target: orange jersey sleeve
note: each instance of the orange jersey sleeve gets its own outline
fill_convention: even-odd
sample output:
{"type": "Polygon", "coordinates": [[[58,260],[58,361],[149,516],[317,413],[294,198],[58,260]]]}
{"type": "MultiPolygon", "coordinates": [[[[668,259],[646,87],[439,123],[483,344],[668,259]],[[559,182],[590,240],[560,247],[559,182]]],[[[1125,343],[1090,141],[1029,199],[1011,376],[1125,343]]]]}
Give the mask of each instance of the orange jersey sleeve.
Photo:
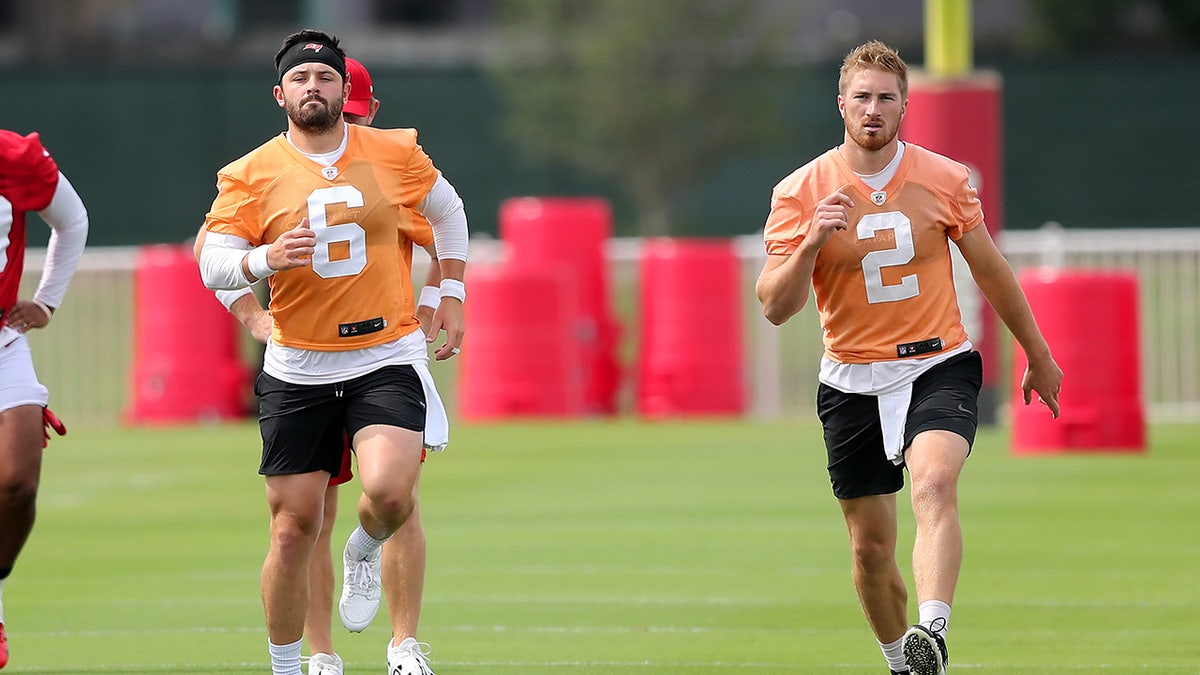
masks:
{"type": "Polygon", "coordinates": [[[270,307],[274,320],[273,340],[285,346],[322,351],[343,351],[381,345],[416,330],[411,274],[401,235],[411,224],[410,209],[421,202],[437,178],[436,168],[417,144],[415,130],[379,130],[350,125],[347,150],[330,171],[303,156],[281,135],[223,169],[218,175],[219,192],[206,219],[207,230],[243,237],[253,245],[268,244],[306,218],[317,235],[317,249],[311,266],[277,272],[270,277],[270,307]]]}
{"type": "Polygon", "coordinates": [[[414,209],[411,213],[411,220],[402,233],[402,235],[416,245],[423,247],[431,245],[434,243],[432,227],[428,220],[414,209]]]}
{"type": "Polygon", "coordinates": [[[969,170],[963,165],[910,143],[891,182],[880,191],[872,190],[848,167],[835,148],[782,180],[773,190],[771,211],[764,231],[768,255],[791,255],[809,231],[817,202],[841,188],[855,204],[849,211],[849,228],[835,233],[818,254],[812,282],[827,357],[843,363],[866,363],[901,358],[899,346],[939,338],[944,350],[957,347],[966,340],[954,287],[949,242],[983,223],[983,214],[976,191],[969,183],[969,170]]]}

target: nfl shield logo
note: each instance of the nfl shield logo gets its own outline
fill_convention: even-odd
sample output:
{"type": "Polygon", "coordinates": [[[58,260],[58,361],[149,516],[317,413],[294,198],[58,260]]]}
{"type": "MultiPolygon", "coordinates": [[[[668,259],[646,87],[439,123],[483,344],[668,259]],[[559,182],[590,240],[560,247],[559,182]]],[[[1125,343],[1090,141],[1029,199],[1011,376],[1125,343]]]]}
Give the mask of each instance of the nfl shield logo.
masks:
{"type": "Polygon", "coordinates": [[[885,202],[888,194],[884,191],[876,191],[871,194],[870,197],[873,202],[876,206],[882,206],[885,202]]]}

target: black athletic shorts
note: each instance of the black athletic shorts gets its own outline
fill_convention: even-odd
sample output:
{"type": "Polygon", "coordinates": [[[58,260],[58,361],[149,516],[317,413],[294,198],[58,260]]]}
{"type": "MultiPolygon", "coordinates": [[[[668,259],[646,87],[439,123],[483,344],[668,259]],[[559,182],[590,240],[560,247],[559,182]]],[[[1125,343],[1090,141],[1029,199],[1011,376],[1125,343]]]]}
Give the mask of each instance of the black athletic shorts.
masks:
{"type": "Polygon", "coordinates": [[[259,374],[255,389],[260,401],[260,429],[263,440],[263,452],[259,473],[263,475],[301,474],[321,470],[337,476],[341,467],[345,433],[351,439],[356,432],[369,425],[380,424],[399,427],[419,432],[424,432],[426,400],[421,382],[414,368],[408,365],[394,365],[342,382],[318,385],[297,385],[281,381],[265,373],[259,374]]]}
{"type": "MultiPolygon", "coordinates": [[[[904,486],[903,465],[895,465],[885,454],[876,396],[842,392],[820,383],[817,395],[817,411],[823,427],[828,459],[828,469],[834,494],[839,500],[898,492],[904,486]]],[[[916,434],[931,430],[944,430],[958,434],[973,445],[978,423],[978,398],[982,382],[982,360],[978,352],[973,351],[955,356],[924,373],[915,381],[903,437],[903,447],[908,448],[916,434]]]]}

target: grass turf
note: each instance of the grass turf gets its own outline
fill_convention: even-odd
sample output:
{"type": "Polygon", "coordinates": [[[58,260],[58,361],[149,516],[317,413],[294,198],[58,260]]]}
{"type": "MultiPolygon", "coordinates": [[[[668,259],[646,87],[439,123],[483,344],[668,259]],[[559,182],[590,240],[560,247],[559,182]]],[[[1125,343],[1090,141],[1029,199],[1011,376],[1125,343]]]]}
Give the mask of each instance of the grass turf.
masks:
{"type": "MultiPolygon", "coordinates": [[[[498,673],[844,673],[885,674],[884,663],[857,605],[849,575],[845,529],[828,487],[819,429],[810,422],[711,421],[656,423],[614,421],[458,426],[449,452],[431,457],[423,476],[422,510],[430,547],[421,637],[432,644],[437,674],[498,673]]],[[[269,673],[258,585],[267,521],[254,424],[81,432],[54,439],[46,455],[37,527],[4,591],[12,658],[4,673],[269,673]]],[[[978,673],[1200,673],[1200,597],[1196,486],[1200,465],[1194,442],[1200,427],[1155,425],[1145,454],[1013,455],[1003,429],[984,429],[960,485],[967,553],[950,632],[951,667],[978,673]]],[[[351,673],[381,673],[388,630],[383,612],[364,634],[348,634],[335,623],[335,642],[351,673]]],[[[344,488],[336,541],[350,532],[355,490],[344,488]]],[[[901,505],[902,550],[913,537],[910,511],[901,505]]]]}

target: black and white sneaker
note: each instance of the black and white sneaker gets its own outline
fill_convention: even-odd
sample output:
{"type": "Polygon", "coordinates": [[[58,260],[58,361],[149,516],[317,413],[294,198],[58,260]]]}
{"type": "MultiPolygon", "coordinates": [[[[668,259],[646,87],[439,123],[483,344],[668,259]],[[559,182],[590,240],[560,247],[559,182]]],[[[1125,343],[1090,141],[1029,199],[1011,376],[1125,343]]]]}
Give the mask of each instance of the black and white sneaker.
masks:
{"type": "Polygon", "coordinates": [[[945,641],[941,635],[922,625],[918,624],[910,627],[904,634],[903,652],[910,669],[912,675],[945,675],[948,662],[948,655],[945,641]]]}

